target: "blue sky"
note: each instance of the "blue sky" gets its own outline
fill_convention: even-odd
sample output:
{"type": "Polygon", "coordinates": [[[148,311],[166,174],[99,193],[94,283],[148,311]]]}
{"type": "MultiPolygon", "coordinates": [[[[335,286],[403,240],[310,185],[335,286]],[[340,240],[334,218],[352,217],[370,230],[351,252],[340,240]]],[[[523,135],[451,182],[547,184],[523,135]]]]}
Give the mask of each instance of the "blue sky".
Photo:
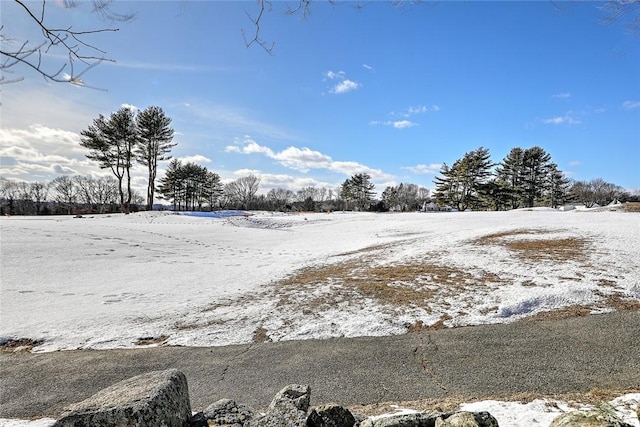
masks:
{"type": "MultiPolygon", "coordinates": [[[[307,19],[282,13],[290,3],[274,2],[261,23],[261,38],[276,45],[272,56],[258,46],[246,47],[241,30],[251,37],[253,27],[246,14],[257,15],[258,9],[254,1],[115,1],[114,10],[137,13],[132,22],[111,24],[91,14],[87,3],[68,10],[48,1],[47,15],[54,23],[80,29],[118,27],[120,31],[87,38],[117,63],[104,62],[82,74],[83,83],[101,90],[47,82],[27,68],[15,66],[8,78],[22,76],[24,81],[1,86],[0,176],[28,181],[53,179],[61,174],[106,174],[86,159],[77,134],[101,113],[108,114],[126,104],[140,108],[156,105],[164,109],[176,130],[174,157],[197,162],[229,180],[253,173],[261,177],[261,192],[277,187],[295,190],[308,185],[335,187],[353,173],[369,172],[380,193],[386,186],[408,181],[430,188],[442,162],[449,164],[480,145],[489,148],[495,162],[502,160],[512,147],[542,146],[570,178],[588,180],[600,177],[631,190],[640,189],[640,38],[619,25],[602,25],[602,2],[441,2],[395,7],[385,2],[367,2],[362,9],[350,1],[332,5],[316,0],[307,19]]],[[[0,1],[4,34],[38,40],[38,34],[12,1],[0,1]]],[[[136,185],[144,189],[144,169],[136,169],[136,185]]],[[[58,59],[53,51],[45,60],[54,65],[58,59]]]]}

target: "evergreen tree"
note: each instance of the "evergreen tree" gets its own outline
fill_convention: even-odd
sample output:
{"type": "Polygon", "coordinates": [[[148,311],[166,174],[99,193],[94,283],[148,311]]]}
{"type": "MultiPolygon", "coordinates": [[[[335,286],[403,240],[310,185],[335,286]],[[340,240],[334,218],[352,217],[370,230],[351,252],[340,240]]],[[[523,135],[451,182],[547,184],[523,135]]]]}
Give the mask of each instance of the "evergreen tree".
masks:
{"type": "Polygon", "coordinates": [[[387,210],[392,210],[399,209],[398,187],[394,186],[389,186],[382,192],[381,199],[382,197],[382,202],[387,210]]]}
{"type": "Polygon", "coordinates": [[[207,171],[206,173],[204,189],[204,198],[207,203],[212,210],[218,203],[219,199],[223,192],[224,187],[222,183],[219,175],[213,172],[207,171]]]}
{"type": "Polygon", "coordinates": [[[517,147],[512,149],[499,165],[496,169],[496,177],[500,190],[497,194],[501,204],[506,204],[509,209],[515,209],[521,207],[523,196],[524,164],[524,149],[517,147]]]}
{"type": "Polygon", "coordinates": [[[524,150],[523,163],[523,178],[522,180],[524,200],[527,207],[534,207],[536,202],[541,200],[547,189],[549,180],[548,177],[552,167],[551,156],[545,150],[538,146],[524,150]]]}
{"type": "Polygon", "coordinates": [[[110,169],[118,181],[121,211],[129,214],[132,195],[130,170],[134,159],[134,150],[138,140],[134,115],[131,109],[124,107],[111,114],[109,119],[102,115],[95,119],[89,127],[81,132],[81,146],[90,150],[86,157],[97,162],[101,169],[110,169]]]}
{"type": "Polygon", "coordinates": [[[551,164],[549,169],[547,198],[551,208],[557,208],[563,205],[571,199],[571,196],[569,190],[570,180],[565,177],[564,173],[559,170],[556,164],[551,164]]]}
{"type": "Polygon", "coordinates": [[[167,155],[177,144],[172,142],[174,134],[174,130],[170,127],[171,119],[166,116],[162,108],[154,106],[150,106],[138,113],[136,117],[136,121],[139,143],[136,149],[136,158],[140,163],[148,168],[147,199],[146,206],[147,210],[151,210],[153,206],[153,202],[155,191],[155,183],[157,172],[157,166],[159,161],[171,160],[171,156],[167,155]]]}
{"type": "Polygon", "coordinates": [[[159,180],[158,192],[167,200],[171,202],[173,206],[173,210],[180,210],[180,202],[182,198],[182,180],[181,176],[182,172],[182,162],[174,158],[169,164],[165,173],[164,177],[159,180]]]}
{"type": "Polygon", "coordinates": [[[440,177],[436,177],[434,181],[436,185],[436,198],[439,203],[449,204],[456,207],[458,210],[463,211],[469,208],[482,208],[485,206],[480,193],[482,187],[487,181],[491,174],[491,168],[494,166],[490,159],[490,154],[488,149],[481,147],[465,154],[464,157],[455,161],[453,165],[449,167],[444,163],[441,169],[440,177]]]}
{"type": "Polygon", "coordinates": [[[371,181],[370,175],[363,173],[353,175],[342,184],[341,195],[345,200],[345,201],[354,203],[356,210],[367,211],[373,200],[375,186],[371,181]]]}

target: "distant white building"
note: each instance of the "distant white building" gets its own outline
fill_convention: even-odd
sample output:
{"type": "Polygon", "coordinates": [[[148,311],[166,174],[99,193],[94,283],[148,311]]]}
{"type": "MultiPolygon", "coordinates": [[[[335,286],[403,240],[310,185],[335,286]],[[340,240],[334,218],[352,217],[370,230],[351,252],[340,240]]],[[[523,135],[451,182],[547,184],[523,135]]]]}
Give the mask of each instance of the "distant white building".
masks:
{"type": "Polygon", "coordinates": [[[558,210],[562,211],[566,211],[575,210],[577,206],[568,204],[559,207],[558,210]]]}
{"type": "Polygon", "coordinates": [[[440,206],[438,205],[434,202],[428,202],[430,203],[425,202],[422,207],[422,211],[425,212],[450,212],[453,210],[451,206],[440,206]]]}

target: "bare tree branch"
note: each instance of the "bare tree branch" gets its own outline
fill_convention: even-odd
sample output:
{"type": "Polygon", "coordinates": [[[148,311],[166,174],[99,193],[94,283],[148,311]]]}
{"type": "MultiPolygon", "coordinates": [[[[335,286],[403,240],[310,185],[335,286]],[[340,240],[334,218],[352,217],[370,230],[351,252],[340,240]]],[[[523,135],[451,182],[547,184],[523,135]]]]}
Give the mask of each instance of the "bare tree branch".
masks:
{"type": "Polygon", "coordinates": [[[261,46],[268,54],[273,54],[273,50],[275,46],[275,43],[271,42],[271,46],[267,46],[266,42],[260,38],[260,22],[264,14],[265,10],[271,11],[271,2],[267,0],[256,0],[259,7],[259,12],[255,19],[247,12],[245,12],[246,14],[253,24],[255,28],[254,34],[252,39],[250,40],[247,39],[244,29],[240,31],[242,31],[243,38],[245,42],[247,48],[254,44],[261,46]]]}
{"type": "Polygon", "coordinates": [[[633,35],[640,35],[640,0],[612,0],[604,3],[600,8],[607,15],[600,21],[607,25],[621,25],[629,30],[633,35]]]}
{"type": "MultiPolygon", "coordinates": [[[[39,74],[47,81],[63,83],[69,83],[73,85],[98,89],[85,84],[81,77],[85,72],[104,61],[115,62],[105,56],[107,52],[90,43],[87,38],[95,34],[118,31],[118,28],[104,28],[92,30],[76,30],[72,27],[57,28],[50,25],[47,19],[47,1],[43,0],[39,12],[34,12],[24,0],[12,0],[28,17],[30,21],[41,31],[43,39],[37,42],[33,42],[29,40],[18,41],[5,34],[6,30],[4,25],[0,26],[0,84],[14,83],[23,80],[23,77],[7,78],[5,74],[11,74],[17,65],[23,65],[39,74]],[[44,60],[45,56],[60,56],[60,52],[65,59],[61,65],[47,65],[44,60]]],[[[111,21],[127,21],[132,19],[135,15],[116,13],[110,9],[111,0],[93,0],[93,12],[102,18],[111,21]]],[[[64,0],[63,5],[67,8],[75,7],[79,3],[75,0],[64,0]]]]}

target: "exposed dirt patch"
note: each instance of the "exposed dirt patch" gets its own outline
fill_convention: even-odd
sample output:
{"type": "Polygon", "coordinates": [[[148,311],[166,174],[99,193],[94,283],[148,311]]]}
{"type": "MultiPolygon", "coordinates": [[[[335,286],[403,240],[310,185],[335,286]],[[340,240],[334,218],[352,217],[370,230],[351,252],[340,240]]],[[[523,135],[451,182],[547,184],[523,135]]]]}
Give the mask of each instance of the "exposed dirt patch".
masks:
{"type": "Polygon", "coordinates": [[[45,340],[36,340],[29,338],[9,338],[9,339],[0,341],[0,351],[8,353],[27,353],[32,351],[36,347],[43,344],[45,340]]]}
{"type": "Polygon", "coordinates": [[[500,245],[513,252],[520,258],[531,261],[539,261],[543,260],[556,262],[571,261],[585,261],[591,241],[581,237],[574,237],[552,238],[542,236],[553,233],[558,231],[551,230],[519,229],[506,232],[495,233],[484,236],[474,240],[473,243],[480,245],[500,245]],[[540,235],[542,238],[535,238],[540,235]]]}
{"type": "Polygon", "coordinates": [[[161,335],[156,337],[149,336],[151,337],[143,337],[136,339],[138,340],[134,342],[134,345],[141,346],[152,345],[157,344],[161,344],[165,342],[169,339],[169,335],[161,335]]]}

